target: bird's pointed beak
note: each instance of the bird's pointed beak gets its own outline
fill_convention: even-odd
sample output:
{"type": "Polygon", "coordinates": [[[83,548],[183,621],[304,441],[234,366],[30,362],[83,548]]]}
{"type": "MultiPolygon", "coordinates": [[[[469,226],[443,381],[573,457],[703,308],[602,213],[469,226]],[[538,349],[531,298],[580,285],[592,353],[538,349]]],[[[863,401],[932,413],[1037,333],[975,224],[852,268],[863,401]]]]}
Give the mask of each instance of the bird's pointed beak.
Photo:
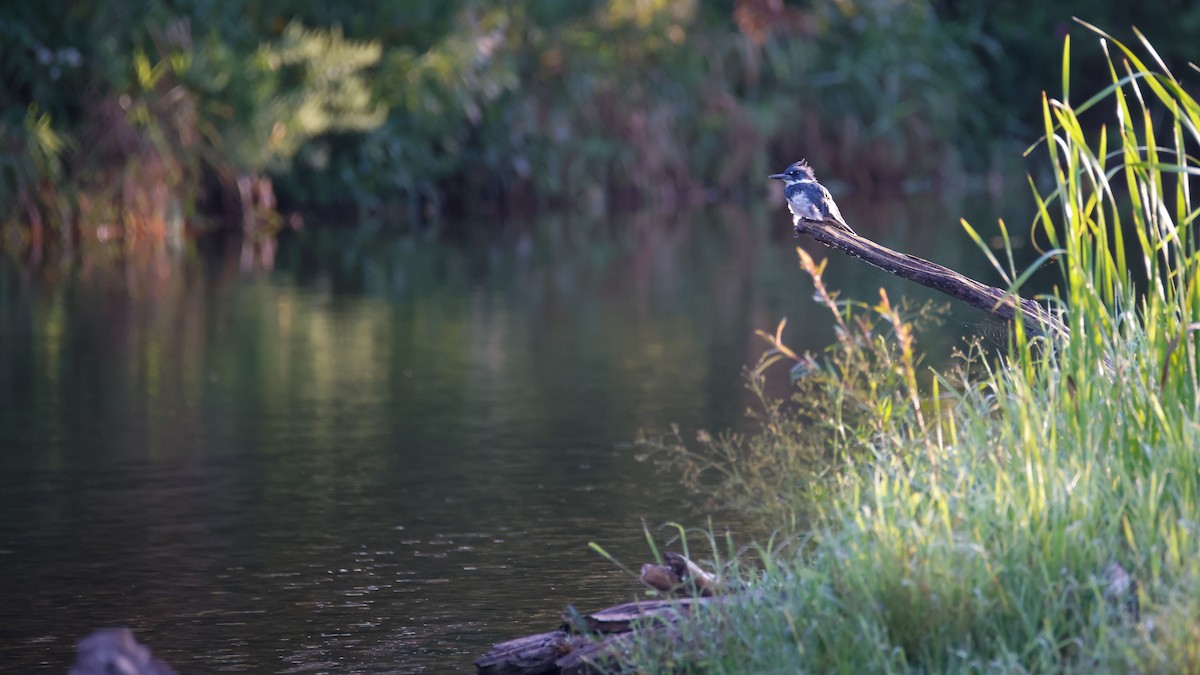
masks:
{"type": "Polygon", "coordinates": [[[768,177],[768,178],[773,179],[783,179],[785,178],[785,174],[780,173],[778,174],[773,174],[769,176],[768,177]]]}

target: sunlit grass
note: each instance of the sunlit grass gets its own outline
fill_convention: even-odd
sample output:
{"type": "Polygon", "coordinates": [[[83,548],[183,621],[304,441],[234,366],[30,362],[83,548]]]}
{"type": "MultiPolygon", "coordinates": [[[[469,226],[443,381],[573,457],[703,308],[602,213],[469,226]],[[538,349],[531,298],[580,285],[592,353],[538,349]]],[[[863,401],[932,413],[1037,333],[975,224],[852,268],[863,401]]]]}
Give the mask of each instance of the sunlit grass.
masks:
{"type": "MultiPolygon", "coordinates": [[[[1031,151],[1047,154],[1055,184],[1037,197],[1036,237],[1052,250],[1063,277],[1051,304],[1063,310],[1072,335],[1059,345],[1028,337],[1017,326],[1007,355],[998,365],[976,355],[969,371],[933,373],[930,385],[917,389],[919,366],[907,325],[884,296],[874,307],[832,302],[820,281],[820,265],[805,262],[839,327],[839,342],[811,374],[800,368],[819,396],[821,415],[812,410],[761,430],[762,438],[700,446],[715,490],[752,496],[782,524],[804,503],[811,520],[802,543],[740,573],[748,588],[745,601],[702,616],[677,640],[646,639],[635,656],[641,669],[714,672],[1200,672],[1200,408],[1196,332],[1200,327],[1200,294],[1191,177],[1200,174],[1195,157],[1200,141],[1200,108],[1144,40],[1137,51],[1106,37],[1113,86],[1077,106],[1069,95],[1069,41],[1064,52],[1063,99],[1043,101],[1046,137],[1031,151]],[[817,480],[772,473],[798,471],[805,463],[780,460],[758,473],[750,466],[765,449],[821,456],[839,469],[817,480]],[[1111,105],[1115,115],[1101,131],[1091,134],[1079,118],[1111,105]],[[803,497],[813,482],[823,487],[822,500],[803,497]]],[[[774,337],[776,355],[805,363],[774,337]]]]}

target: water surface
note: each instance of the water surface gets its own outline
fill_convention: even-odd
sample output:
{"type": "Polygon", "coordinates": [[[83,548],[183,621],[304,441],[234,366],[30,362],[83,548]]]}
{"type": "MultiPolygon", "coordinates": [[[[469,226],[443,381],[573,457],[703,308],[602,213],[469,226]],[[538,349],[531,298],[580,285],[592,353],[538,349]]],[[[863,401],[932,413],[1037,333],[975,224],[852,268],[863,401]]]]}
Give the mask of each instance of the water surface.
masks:
{"type": "MultiPolygon", "coordinates": [[[[371,228],[309,229],[284,240],[275,271],[241,270],[236,253],[167,260],[120,270],[79,267],[55,274],[0,268],[0,665],[14,672],[66,672],[75,641],[97,627],[124,625],[182,672],[462,671],[493,642],[553,628],[568,602],[588,610],[631,599],[639,590],[630,577],[586,547],[595,540],[632,567],[649,557],[641,522],[666,541],[665,521],[704,525],[672,478],[637,460],[629,444],[639,430],[722,428],[745,423],[741,370],[763,350],[752,331],[791,317],[787,338],[796,347],[818,349],[832,338],[828,317],[810,300],[811,286],[797,268],[785,217],[726,212],[667,226],[651,215],[611,224],[560,218],[490,230],[476,226],[471,236],[393,232],[371,228]]],[[[980,257],[941,207],[910,203],[845,209],[867,235],[986,278],[980,257]]],[[[875,300],[881,284],[894,296],[929,294],[835,254],[827,280],[847,296],[875,300]]],[[[967,311],[924,346],[945,354],[980,316],[967,311]]]]}

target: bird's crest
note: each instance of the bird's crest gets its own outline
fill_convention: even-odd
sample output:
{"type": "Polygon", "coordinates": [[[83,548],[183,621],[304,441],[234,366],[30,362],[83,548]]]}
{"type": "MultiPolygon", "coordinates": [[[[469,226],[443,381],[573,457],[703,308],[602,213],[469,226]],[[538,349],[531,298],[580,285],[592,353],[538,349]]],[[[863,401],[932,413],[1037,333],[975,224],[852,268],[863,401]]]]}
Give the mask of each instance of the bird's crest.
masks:
{"type": "Polygon", "coordinates": [[[815,174],[812,168],[807,163],[806,159],[801,159],[793,164],[791,168],[798,170],[810,179],[815,180],[815,174]]]}

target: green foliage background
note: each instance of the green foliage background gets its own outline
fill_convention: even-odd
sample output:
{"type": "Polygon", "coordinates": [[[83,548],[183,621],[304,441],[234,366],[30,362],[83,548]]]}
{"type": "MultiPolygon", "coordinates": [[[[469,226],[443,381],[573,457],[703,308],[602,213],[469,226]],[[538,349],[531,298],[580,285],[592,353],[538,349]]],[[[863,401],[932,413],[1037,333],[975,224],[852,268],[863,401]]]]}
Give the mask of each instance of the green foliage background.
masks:
{"type": "MultiPolygon", "coordinates": [[[[393,215],[415,220],[439,213],[635,203],[671,207],[744,192],[746,178],[803,155],[823,168],[823,178],[847,181],[863,191],[893,191],[919,185],[950,186],[996,166],[1029,141],[1038,124],[1037,94],[1056,79],[1057,49],[1073,14],[1121,32],[1136,23],[1175,65],[1189,58],[1200,8],[1178,0],[1162,3],[1075,1],[1039,5],[993,0],[962,4],[935,0],[815,0],[798,4],[768,0],[596,0],[581,2],[471,0],[338,3],[292,0],[228,3],[211,0],[121,0],[103,3],[60,1],[5,4],[0,18],[0,216],[6,224],[4,241],[20,248],[34,239],[87,239],[92,224],[106,220],[152,235],[174,216],[196,231],[204,215],[271,233],[261,212],[285,208],[393,215]]],[[[1081,85],[1105,81],[1104,67],[1099,61],[1080,64],[1081,85]]]]}

